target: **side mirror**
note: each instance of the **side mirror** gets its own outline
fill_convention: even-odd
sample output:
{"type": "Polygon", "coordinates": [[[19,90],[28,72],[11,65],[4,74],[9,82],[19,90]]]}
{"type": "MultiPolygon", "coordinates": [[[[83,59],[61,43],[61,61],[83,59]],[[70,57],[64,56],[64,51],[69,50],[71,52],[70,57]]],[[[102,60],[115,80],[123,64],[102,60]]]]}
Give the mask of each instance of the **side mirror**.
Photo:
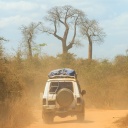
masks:
{"type": "Polygon", "coordinates": [[[84,90],[82,90],[81,94],[82,96],[87,93],[86,92],[85,90],[84,90]]]}

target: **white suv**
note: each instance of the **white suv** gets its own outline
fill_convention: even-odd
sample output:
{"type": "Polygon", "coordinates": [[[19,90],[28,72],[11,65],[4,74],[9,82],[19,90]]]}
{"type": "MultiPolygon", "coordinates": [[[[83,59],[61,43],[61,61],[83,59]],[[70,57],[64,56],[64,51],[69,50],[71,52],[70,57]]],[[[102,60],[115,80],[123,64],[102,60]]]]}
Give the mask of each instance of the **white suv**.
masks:
{"type": "Polygon", "coordinates": [[[52,123],[55,116],[58,116],[63,118],[70,115],[72,116],[76,115],[78,121],[83,121],[84,119],[84,113],[85,105],[83,97],[84,94],[86,93],[85,90],[81,91],[80,86],[76,78],[69,76],[63,75],[61,76],[52,78],[47,80],[43,95],[42,100],[43,104],[42,111],[42,117],[45,123],[52,123]]]}

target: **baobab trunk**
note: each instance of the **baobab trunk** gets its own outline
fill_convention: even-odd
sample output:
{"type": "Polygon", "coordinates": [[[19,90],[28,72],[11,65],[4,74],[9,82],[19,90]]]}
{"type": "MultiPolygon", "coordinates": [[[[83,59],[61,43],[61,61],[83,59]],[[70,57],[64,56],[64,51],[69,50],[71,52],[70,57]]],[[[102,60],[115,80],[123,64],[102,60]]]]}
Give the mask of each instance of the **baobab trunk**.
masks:
{"type": "Polygon", "coordinates": [[[92,60],[92,42],[90,38],[89,39],[88,53],[88,59],[92,60]]]}
{"type": "Polygon", "coordinates": [[[32,49],[31,42],[28,41],[28,48],[29,52],[28,55],[29,59],[32,59],[32,49]]]}
{"type": "Polygon", "coordinates": [[[63,40],[62,43],[63,54],[66,54],[68,51],[66,44],[65,40],[64,42],[63,40]]]}

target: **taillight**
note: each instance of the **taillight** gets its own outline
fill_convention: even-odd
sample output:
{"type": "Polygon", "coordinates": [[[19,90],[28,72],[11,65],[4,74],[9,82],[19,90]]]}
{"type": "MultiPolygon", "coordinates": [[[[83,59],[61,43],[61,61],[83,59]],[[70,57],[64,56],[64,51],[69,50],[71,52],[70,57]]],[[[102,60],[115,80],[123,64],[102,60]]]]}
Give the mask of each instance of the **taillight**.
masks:
{"type": "Polygon", "coordinates": [[[43,99],[43,105],[46,105],[46,99],[43,99]]]}

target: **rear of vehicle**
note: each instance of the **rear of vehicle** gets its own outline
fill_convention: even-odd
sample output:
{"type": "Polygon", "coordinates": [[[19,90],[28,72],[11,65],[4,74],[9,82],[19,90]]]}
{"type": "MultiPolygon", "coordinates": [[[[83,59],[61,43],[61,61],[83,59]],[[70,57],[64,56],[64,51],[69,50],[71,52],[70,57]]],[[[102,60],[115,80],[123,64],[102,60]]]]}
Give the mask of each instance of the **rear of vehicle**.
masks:
{"type": "Polygon", "coordinates": [[[53,120],[55,116],[64,117],[71,115],[72,116],[77,115],[77,119],[81,121],[84,120],[84,101],[82,97],[80,88],[76,80],[77,79],[71,78],[56,78],[52,79],[48,79],[48,82],[47,80],[43,96],[43,107],[42,116],[45,122],[47,123],[51,123],[53,120]]]}

